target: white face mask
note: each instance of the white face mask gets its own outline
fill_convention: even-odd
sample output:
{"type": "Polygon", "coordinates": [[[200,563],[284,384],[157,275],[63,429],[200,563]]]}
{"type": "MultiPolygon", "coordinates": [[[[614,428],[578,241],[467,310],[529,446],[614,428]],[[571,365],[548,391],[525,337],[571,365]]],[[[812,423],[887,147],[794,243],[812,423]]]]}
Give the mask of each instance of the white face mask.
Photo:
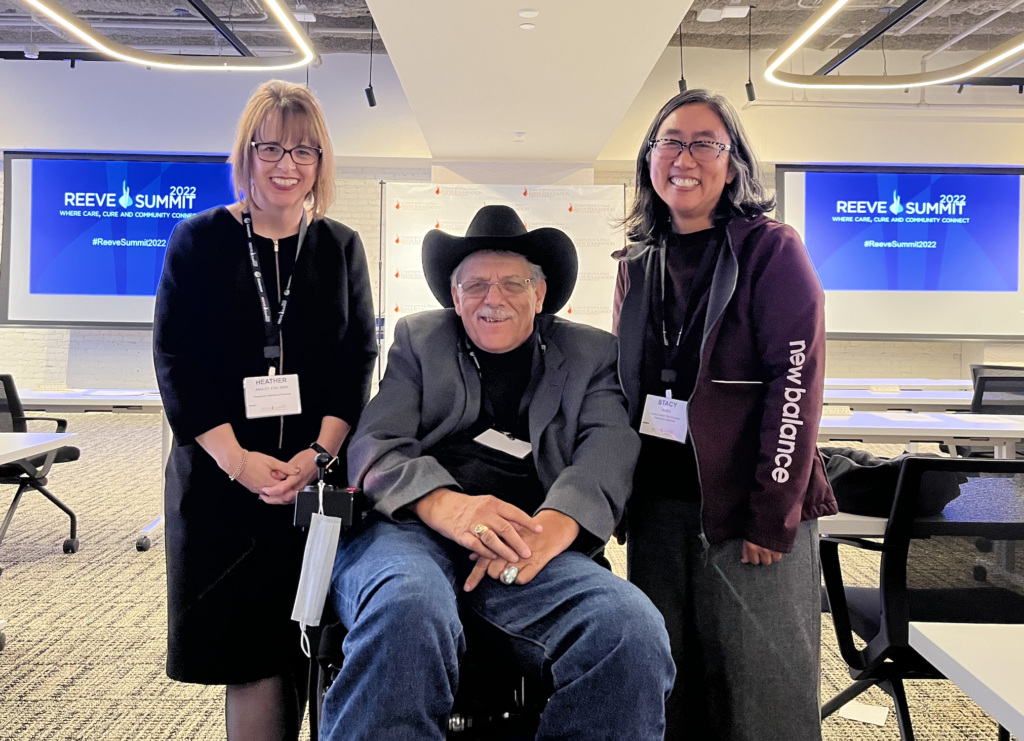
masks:
{"type": "Polygon", "coordinates": [[[323,515],[323,497],[324,481],[319,481],[320,502],[319,513],[312,514],[310,529],[305,548],[299,584],[291,618],[299,622],[302,633],[301,644],[306,657],[310,656],[309,642],[305,632],[307,626],[318,626],[324,609],[341,531],[342,519],[323,515]]]}

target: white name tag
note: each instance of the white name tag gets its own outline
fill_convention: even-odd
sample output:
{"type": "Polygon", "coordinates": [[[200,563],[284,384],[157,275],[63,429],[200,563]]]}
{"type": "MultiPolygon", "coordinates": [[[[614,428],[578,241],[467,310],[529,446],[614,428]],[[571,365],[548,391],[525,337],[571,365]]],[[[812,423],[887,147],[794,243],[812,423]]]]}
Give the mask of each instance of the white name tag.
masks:
{"type": "Polygon", "coordinates": [[[680,442],[685,442],[687,434],[687,420],[686,416],[687,402],[659,396],[647,395],[639,431],[639,433],[680,442]]]}
{"type": "Polygon", "coordinates": [[[485,446],[513,456],[520,459],[524,458],[532,452],[532,446],[529,442],[515,439],[493,429],[489,429],[474,438],[474,441],[485,446]]]}
{"type": "Polygon", "coordinates": [[[301,403],[299,391],[299,379],[297,374],[253,377],[245,378],[243,383],[247,418],[252,419],[265,417],[301,414],[301,403]]]}

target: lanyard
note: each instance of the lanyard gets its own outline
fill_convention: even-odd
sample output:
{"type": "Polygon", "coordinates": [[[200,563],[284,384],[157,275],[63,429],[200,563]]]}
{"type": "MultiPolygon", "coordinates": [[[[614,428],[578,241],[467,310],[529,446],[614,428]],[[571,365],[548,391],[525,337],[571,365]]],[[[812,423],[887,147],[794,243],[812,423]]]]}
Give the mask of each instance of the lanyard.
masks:
{"type": "Polygon", "coordinates": [[[661,374],[661,381],[668,384],[674,383],[677,378],[677,372],[674,367],[678,359],[684,334],[696,315],[698,306],[702,295],[698,295],[710,272],[717,256],[721,242],[717,234],[712,237],[704,251],[700,262],[689,283],[687,294],[687,303],[682,315],[679,329],[674,344],[670,344],[667,330],[665,306],[666,280],[666,256],[667,246],[663,237],[658,252],[660,275],[660,302],[657,306],[660,321],[663,347],[668,349],[664,357],[664,364],[661,374]]]}
{"type": "MultiPolygon", "coordinates": [[[[271,361],[271,376],[276,371],[281,353],[281,327],[285,314],[296,269],[294,268],[284,289],[279,312],[275,323],[272,317],[269,301],[253,236],[251,214],[245,210],[242,214],[242,220],[246,230],[250,263],[260,301],[264,324],[265,338],[264,357],[271,361]]],[[[299,227],[295,264],[297,266],[307,228],[307,218],[304,210],[299,227]]]]}

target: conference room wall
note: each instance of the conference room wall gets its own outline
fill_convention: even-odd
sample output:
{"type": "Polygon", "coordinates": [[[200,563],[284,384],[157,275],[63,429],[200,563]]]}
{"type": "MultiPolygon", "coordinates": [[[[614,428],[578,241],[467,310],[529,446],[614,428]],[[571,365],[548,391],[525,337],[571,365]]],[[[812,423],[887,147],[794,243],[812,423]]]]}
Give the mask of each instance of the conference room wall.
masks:
{"type": "MultiPolygon", "coordinates": [[[[934,162],[968,164],[1023,164],[1021,112],[993,107],[1016,103],[1015,91],[967,89],[961,97],[947,88],[928,90],[927,105],[958,103],[957,109],[884,109],[876,103],[903,105],[904,93],[798,93],[766,83],[758,71],[768,52],[755,52],[754,78],[760,100],[747,107],[742,86],[746,79],[746,53],[686,48],[687,78],[691,87],[706,86],[724,93],[739,105],[759,151],[767,162],[934,162]],[[855,108],[824,107],[838,104],[862,106],[855,108]]],[[[239,108],[259,79],[251,75],[219,75],[150,71],[117,63],[86,63],[72,70],[63,64],[16,62],[0,66],[0,100],[11,115],[0,116],[0,148],[178,151],[203,152],[227,150],[239,108]]],[[[395,72],[385,56],[374,65],[378,107],[369,110],[363,97],[365,55],[330,55],[322,68],[310,70],[309,84],[322,96],[339,156],[339,200],[332,214],[361,230],[372,269],[378,264],[379,180],[429,180],[441,177],[441,167],[456,172],[457,163],[433,163],[395,72]]],[[[68,381],[80,385],[152,385],[148,334],[133,332],[0,329],[0,347],[5,367],[15,366],[24,385],[68,381]]],[[[960,376],[969,362],[988,358],[988,345],[981,343],[829,342],[829,375],[960,376]]],[[[634,155],[652,114],[678,87],[678,49],[666,50],[595,164],[593,183],[631,182],[634,155]]],[[[889,72],[918,68],[920,55],[900,52],[887,54],[889,72]]],[[[874,74],[882,70],[882,55],[868,51],[853,62],[874,74]]],[[[1022,346],[1001,343],[997,352],[1004,361],[1024,361],[1022,346]]],[[[473,172],[508,171],[507,163],[471,163],[473,172]]],[[[802,61],[809,70],[825,55],[807,51],[802,61]]],[[[281,76],[304,82],[304,71],[281,76]]],[[[951,63],[966,55],[942,55],[951,63]]]]}

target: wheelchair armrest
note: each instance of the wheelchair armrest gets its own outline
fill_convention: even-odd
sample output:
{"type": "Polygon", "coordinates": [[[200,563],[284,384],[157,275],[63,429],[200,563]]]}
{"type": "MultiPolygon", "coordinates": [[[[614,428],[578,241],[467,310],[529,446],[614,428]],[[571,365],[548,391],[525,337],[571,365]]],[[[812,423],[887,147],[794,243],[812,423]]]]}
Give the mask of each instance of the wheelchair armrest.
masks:
{"type": "Polygon", "coordinates": [[[59,418],[31,416],[23,416],[21,417],[14,417],[15,420],[28,422],[35,421],[48,421],[57,423],[56,433],[62,433],[66,432],[68,425],[67,420],[59,418]]]}
{"type": "Polygon", "coordinates": [[[830,608],[836,635],[842,657],[850,668],[860,670],[866,668],[866,662],[854,642],[854,635],[850,619],[838,550],[838,546],[844,539],[832,538],[820,538],[819,543],[820,561],[830,608]]]}

